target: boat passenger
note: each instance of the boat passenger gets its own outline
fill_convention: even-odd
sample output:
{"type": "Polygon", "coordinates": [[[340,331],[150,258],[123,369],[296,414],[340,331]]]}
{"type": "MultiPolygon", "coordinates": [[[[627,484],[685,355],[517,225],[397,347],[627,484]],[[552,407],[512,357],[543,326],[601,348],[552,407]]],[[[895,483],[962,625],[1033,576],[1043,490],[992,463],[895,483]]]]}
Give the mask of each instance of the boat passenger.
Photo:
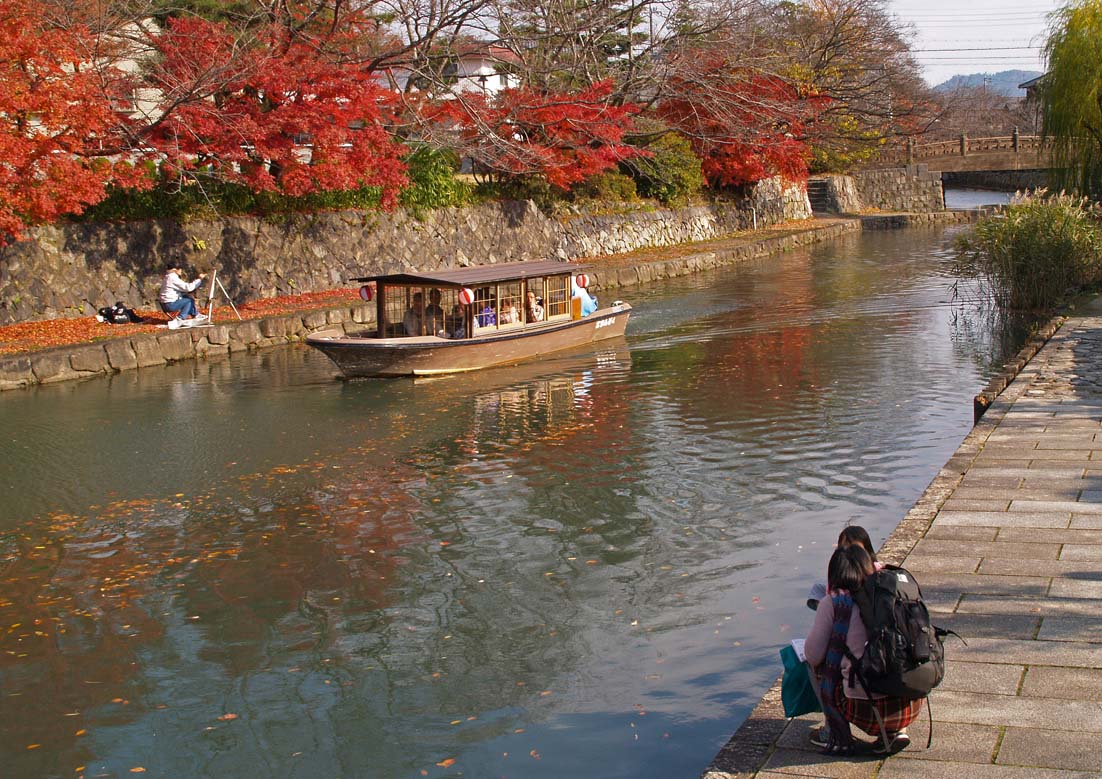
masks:
{"type": "Polygon", "coordinates": [[[436,288],[432,288],[429,292],[429,305],[424,308],[425,329],[426,333],[435,334],[441,337],[446,337],[445,314],[440,304],[441,298],[441,294],[440,290],[436,288]]]}
{"type": "Polygon", "coordinates": [[[586,289],[578,285],[575,278],[571,277],[572,297],[581,299],[581,314],[583,317],[593,313],[597,310],[598,306],[596,298],[590,295],[586,289]]]}
{"type": "Polygon", "coordinates": [[[407,336],[418,336],[423,334],[424,305],[422,292],[416,292],[412,297],[411,305],[405,314],[403,321],[403,326],[407,336]]]}
{"type": "Polygon", "coordinates": [[[534,291],[528,291],[527,296],[525,313],[527,322],[536,322],[543,321],[544,317],[544,309],[537,300],[534,291]]]}
{"type": "Polygon", "coordinates": [[[476,317],[476,323],[481,327],[488,327],[496,324],[497,320],[493,305],[492,299],[486,299],[480,312],[476,317]]]}
{"type": "Polygon", "coordinates": [[[521,320],[520,315],[512,298],[505,298],[503,301],[499,319],[501,324],[511,324],[520,323],[521,320]]]}

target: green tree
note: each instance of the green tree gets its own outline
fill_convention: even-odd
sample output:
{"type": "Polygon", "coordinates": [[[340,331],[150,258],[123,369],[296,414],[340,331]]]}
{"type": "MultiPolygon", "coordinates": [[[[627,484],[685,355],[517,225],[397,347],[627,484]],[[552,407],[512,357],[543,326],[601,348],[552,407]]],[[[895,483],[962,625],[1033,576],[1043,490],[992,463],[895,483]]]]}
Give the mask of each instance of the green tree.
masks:
{"type": "Polygon", "coordinates": [[[1052,143],[1052,161],[1055,184],[1095,197],[1102,196],[1102,0],[1083,0],[1069,5],[1056,12],[1045,48],[1049,67],[1042,84],[1043,133],[1052,143]]]}

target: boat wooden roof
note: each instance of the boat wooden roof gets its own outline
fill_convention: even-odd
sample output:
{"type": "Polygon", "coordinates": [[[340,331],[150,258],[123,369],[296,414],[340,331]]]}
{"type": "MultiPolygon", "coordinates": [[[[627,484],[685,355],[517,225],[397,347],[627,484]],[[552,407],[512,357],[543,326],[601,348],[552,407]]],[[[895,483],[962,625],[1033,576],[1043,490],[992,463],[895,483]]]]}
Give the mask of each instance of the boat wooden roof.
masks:
{"type": "Polygon", "coordinates": [[[425,272],[410,272],[353,278],[357,282],[374,282],[381,284],[461,287],[467,286],[474,287],[504,281],[518,280],[528,278],[574,273],[582,270],[586,266],[554,260],[539,260],[485,265],[425,272]]]}

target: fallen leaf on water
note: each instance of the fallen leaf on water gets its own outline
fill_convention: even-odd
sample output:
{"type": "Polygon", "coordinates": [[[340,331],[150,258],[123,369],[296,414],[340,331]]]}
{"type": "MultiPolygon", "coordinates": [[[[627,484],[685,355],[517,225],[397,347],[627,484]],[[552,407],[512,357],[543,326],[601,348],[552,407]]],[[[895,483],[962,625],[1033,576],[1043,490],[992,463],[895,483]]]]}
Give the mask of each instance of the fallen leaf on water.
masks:
{"type": "Polygon", "coordinates": [[[232,713],[227,713],[216,718],[221,721],[228,721],[232,720],[237,719],[239,715],[232,713]]]}
{"type": "Polygon", "coordinates": [[[446,768],[452,766],[456,761],[452,758],[448,758],[435,764],[438,766],[446,768]]]}
{"type": "Polygon", "coordinates": [[[130,773],[143,773],[146,771],[145,767],[137,766],[130,769],[130,773]]]}
{"type": "Polygon", "coordinates": [[[530,756],[537,760],[541,760],[541,757],[537,750],[534,749],[529,752],[530,756]]]}
{"type": "Polygon", "coordinates": [[[41,747],[41,744],[37,743],[33,743],[35,744],[31,744],[27,745],[26,749],[28,750],[32,750],[37,749],[41,747]]]}

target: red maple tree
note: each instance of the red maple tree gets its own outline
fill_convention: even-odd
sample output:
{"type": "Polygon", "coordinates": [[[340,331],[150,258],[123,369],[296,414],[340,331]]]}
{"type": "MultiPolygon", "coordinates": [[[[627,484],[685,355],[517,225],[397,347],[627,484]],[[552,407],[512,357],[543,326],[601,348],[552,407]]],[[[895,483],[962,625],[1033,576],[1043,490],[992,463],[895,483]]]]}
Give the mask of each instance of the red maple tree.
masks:
{"type": "Polygon", "coordinates": [[[142,186],[141,173],[131,165],[101,155],[115,149],[123,119],[113,110],[112,99],[104,85],[122,84],[122,74],[107,66],[89,61],[95,37],[84,25],[62,26],[32,0],[6,0],[0,6],[0,245],[20,236],[29,225],[51,221],[64,214],[76,214],[105,197],[107,185],[142,186]]]}
{"type": "Polygon", "coordinates": [[[550,184],[565,189],[596,174],[612,169],[621,161],[644,153],[623,140],[624,134],[632,129],[632,117],[640,111],[634,103],[616,104],[610,100],[614,88],[609,80],[572,92],[542,91],[526,87],[507,89],[493,95],[470,93],[442,101],[426,111],[426,116],[459,135],[461,150],[483,171],[506,179],[536,174],[543,176],[550,184]]]}
{"type": "Polygon", "coordinates": [[[823,100],[813,94],[802,94],[796,85],[778,76],[739,68],[721,53],[704,50],[685,52],[675,62],[666,97],[657,105],[656,113],[665,122],[689,138],[697,155],[703,159],[702,170],[712,186],[736,186],[753,183],[775,175],[794,181],[807,178],[808,149],[803,139],[806,122],[822,109],[823,100]]]}
{"type": "Polygon", "coordinates": [[[261,191],[280,191],[293,196],[327,190],[379,187],[384,207],[393,206],[406,180],[401,155],[407,150],[387,131],[388,114],[395,95],[355,61],[353,56],[365,38],[378,33],[375,23],[350,11],[321,25],[299,17],[286,5],[273,6],[271,22],[243,33],[198,17],[173,18],[152,41],[159,54],[150,82],[162,95],[161,114],[146,137],[161,153],[168,170],[203,170],[261,191]]]}

